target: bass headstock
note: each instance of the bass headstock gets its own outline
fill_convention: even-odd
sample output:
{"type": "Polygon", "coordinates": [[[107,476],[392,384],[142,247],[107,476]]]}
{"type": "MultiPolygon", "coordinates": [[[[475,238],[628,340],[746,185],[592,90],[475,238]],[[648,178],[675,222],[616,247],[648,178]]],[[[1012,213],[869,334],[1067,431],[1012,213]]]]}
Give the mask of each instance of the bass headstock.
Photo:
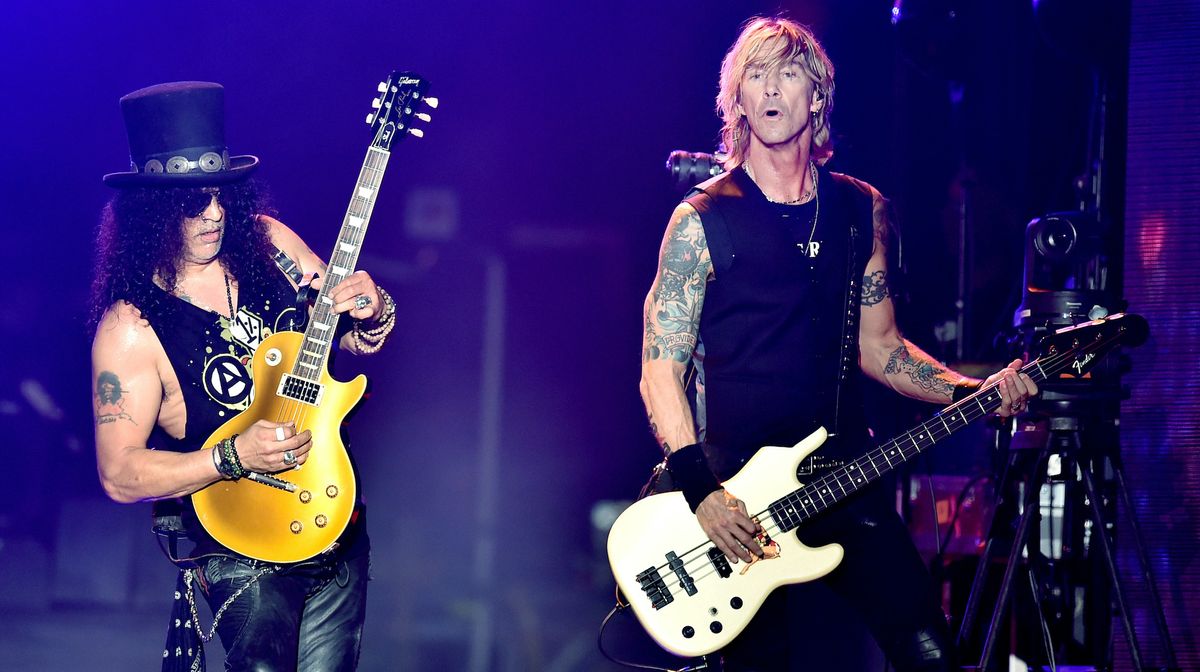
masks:
{"type": "Polygon", "coordinates": [[[1060,329],[1049,335],[1042,341],[1041,348],[1045,354],[1038,361],[1050,368],[1078,377],[1082,376],[1092,369],[1104,355],[1121,345],[1133,347],[1143,344],[1149,334],[1149,326],[1144,317],[1136,314],[1119,313],[1107,317],[1060,329]]]}

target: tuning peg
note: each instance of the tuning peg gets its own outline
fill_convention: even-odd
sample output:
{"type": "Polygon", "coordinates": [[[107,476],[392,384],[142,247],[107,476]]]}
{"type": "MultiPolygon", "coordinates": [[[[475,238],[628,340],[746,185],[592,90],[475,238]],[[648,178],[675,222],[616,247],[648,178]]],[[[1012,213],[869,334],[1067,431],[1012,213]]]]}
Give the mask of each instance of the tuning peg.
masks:
{"type": "Polygon", "coordinates": [[[427,122],[431,121],[431,116],[427,113],[419,112],[414,115],[417,119],[422,121],[427,122]]]}
{"type": "Polygon", "coordinates": [[[410,134],[421,139],[424,135],[423,129],[418,128],[410,128],[406,130],[410,134]]]}
{"type": "Polygon", "coordinates": [[[387,86],[386,82],[379,82],[379,83],[377,87],[377,91],[381,93],[386,92],[387,90],[387,86]]]}
{"type": "Polygon", "coordinates": [[[426,97],[422,100],[430,107],[436,109],[439,104],[439,99],[435,97],[426,97]]]}
{"type": "Polygon", "coordinates": [[[375,120],[376,116],[374,113],[369,113],[366,117],[366,123],[369,125],[373,124],[375,120]]]}
{"type": "Polygon", "coordinates": [[[371,104],[372,108],[376,109],[380,108],[382,102],[380,98],[377,98],[373,99],[371,104]]]}

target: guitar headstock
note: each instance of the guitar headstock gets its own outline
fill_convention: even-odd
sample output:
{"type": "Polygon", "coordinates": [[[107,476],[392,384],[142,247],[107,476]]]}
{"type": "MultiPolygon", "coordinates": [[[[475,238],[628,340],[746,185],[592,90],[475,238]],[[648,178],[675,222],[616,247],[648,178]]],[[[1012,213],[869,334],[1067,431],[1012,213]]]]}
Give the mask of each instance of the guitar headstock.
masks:
{"type": "Polygon", "coordinates": [[[377,88],[379,95],[372,102],[373,111],[367,115],[366,121],[374,131],[372,146],[388,152],[393,142],[407,135],[423,137],[423,129],[415,126],[414,121],[429,122],[432,116],[422,108],[436,109],[439,99],[425,96],[429,83],[417,74],[405,71],[394,71],[385,80],[380,82],[377,88]]]}
{"type": "Polygon", "coordinates": [[[1136,314],[1119,313],[1108,317],[1057,330],[1043,341],[1042,348],[1046,354],[1043,359],[1061,359],[1060,367],[1075,377],[1083,376],[1106,354],[1120,345],[1137,346],[1145,341],[1149,333],[1149,326],[1144,317],[1136,314]]]}

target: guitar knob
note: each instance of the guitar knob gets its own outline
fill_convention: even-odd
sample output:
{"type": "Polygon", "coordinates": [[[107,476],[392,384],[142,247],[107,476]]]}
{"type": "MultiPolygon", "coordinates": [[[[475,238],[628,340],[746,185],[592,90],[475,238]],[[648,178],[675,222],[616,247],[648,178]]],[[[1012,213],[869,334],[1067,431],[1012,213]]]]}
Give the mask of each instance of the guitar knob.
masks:
{"type": "Polygon", "coordinates": [[[430,107],[436,109],[439,104],[439,99],[435,97],[426,97],[422,100],[430,107]]]}
{"type": "Polygon", "coordinates": [[[386,82],[384,82],[380,81],[377,86],[377,91],[381,93],[386,92],[387,90],[387,86],[386,82]]]}
{"type": "Polygon", "coordinates": [[[720,633],[723,629],[723,624],[719,621],[712,621],[709,627],[710,631],[716,634],[720,633]]]}
{"type": "Polygon", "coordinates": [[[415,114],[416,118],[422,121],[427,122],[431,121],[431,116],[427,113],[419,112],[415,114]]]}
{"type": "Polygon", "coordinates": [[[311,492],[307,490],[303,490],[299,493],[298,497],[301,502],[306,504],[310,502],[312,498],[311,492]]]}
{"type": "Polygon", "coordinates": [[[406,130],[410,134],[416,137],[420,138],[424,136],[423,130],[418,128],[410,128],[406,130]]]}
{"type": "Polygon", "coordinates": [[[695,634],[695,629],[691,626],[685,626],[682,630],[682,634],[684,638],[692,638],[695,634]]]}
{"type": "Polygon", "coordinates": [[[327,525],[328,521],[327,515],[320,514],[315,517],[314,522],[318,528],[323,528],[327,525]]]}
{"type": "Polygon", "coordinates": [[[369,125],[373,124],[375,120],[376,115],[373,113],[369,113],[366,117],[366,123],[369,125]]]}
{"type": "Polygon", "coordinates": [[[373,109],[378,109],[381,105],[382,103],[381,98],[374,98],[371,105],[373,109]]]}
{"type": "Polygon", "coordinates": [[[326,489],[326,495],[330,498],[335,498],[339,493],[338,489],[336,485],[329,485],[326,489]]]}
{"type": "Polygon", "coordinates": [[[298,521],[292,521],[290,525],[290,531],[294,534],[299,534],[303,529],[303,525],[298,521]]]}

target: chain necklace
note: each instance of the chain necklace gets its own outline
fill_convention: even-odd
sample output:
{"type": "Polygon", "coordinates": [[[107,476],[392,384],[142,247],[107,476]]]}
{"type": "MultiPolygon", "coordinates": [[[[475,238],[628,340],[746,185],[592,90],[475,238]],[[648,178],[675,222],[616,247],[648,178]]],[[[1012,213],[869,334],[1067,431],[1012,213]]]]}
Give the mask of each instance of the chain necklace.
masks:
{"type": "MultiPolygon", "coordinates": [[[[815,208],[809,237],[803,253],[811,259],[817,255],[811,250],[819,218],[820,203],[819,198],[819,191],[817,187],[818,174],[815,164],[810,160],[809,164],[812,187],[798,198],[790,201],[778,201],[771,198],[763,192],[764,198],[772,203],[784,205],[795,205],[805,201],[809,198],[813,199],[815,208]]],[[[749,177],[757,184],[748,162],[744,162],[742,166],[749,177]]],[[[797,242],[797,246],[802,244],[797,242]]]]}
{"type": "MultiPolygon", "coordinates": [[[[815,164],[810,161],[809,168],[811,188],[803,192],[798,198],[790,200],[784,201],[773,199],[764,192],[763,193],[765,199],[772,203],[787,205],[796,205],[807,201],[816,196],[818,173],[815,164]]],[[[757,186],[758,183],[748,162],[743,162],[742,166],[747,174],[757,186]]]]}

